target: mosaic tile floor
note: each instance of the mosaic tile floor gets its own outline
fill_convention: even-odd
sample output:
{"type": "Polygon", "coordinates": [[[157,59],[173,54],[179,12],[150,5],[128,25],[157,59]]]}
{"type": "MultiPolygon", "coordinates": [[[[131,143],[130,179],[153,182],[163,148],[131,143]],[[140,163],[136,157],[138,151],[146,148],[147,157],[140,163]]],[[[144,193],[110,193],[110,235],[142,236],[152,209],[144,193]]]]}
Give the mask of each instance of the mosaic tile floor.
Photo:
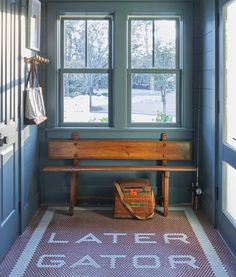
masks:
{"type": "Polygon", "coordinates": [[[113,277],[124,277],[187,276],[201,277],[220,276],[236,276],[236,261],[215,230],[208,223],[206,219],[201,213],[195,214],[191,208],[172,207],[167,218],[156,213],[153,219],[144,221],[121,219],[112,219],[112,209],[77,209],[73,217],[67,215],[66,210],[61,208],[49,208],[38,212],[24,233],[20,236],[4,259],[0,267],[0,277],[12,276],[17,277],[23,276],[32,277],[44,276],[113,277]]]}

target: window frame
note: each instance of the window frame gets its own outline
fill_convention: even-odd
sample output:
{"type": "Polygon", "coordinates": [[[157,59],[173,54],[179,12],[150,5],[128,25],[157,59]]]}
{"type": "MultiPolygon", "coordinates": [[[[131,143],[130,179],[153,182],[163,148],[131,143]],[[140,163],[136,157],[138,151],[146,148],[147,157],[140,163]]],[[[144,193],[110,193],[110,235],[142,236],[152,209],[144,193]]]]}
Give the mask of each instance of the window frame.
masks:
{"type": "MultiPolygon", "coordinates": [[[[70,126],[79,127],[108,127],[112,126],[112,87],[113,57],[113,30],[113,19],[112,15],[103,15],[102,13],[99,15],[60,15],[60,36],[59,40],[60,44],[59,51],[60,60],[59,65],[59,109],[58,113],[59,121],[59,126],[64,127],[72,127],[70,126]],[[108,123],[96,122],[80,122],[76,121],[66,122],[64,120],[64,88],[63,75],[68,73],[75,74],[107,74],[108,76],[108,123]],[[64,32],[65,20],[104,20],[102,19],[108,20],[109,31],[108,32],[108,68],[91,68],[87,67],[87,62],[85,62],[85,67],[81,68],[69,68],[65,67],[64,60],[64,48],[65,50],[64,41],[64,32]]],[[[85,60],[87,60],[88,49],[85,47],[85,60]]],[[[86,46],[87,42],[85,42],[85,46],[86,46]]]]}
{"type": "MultiPolygon", "coordinates": [[[[181,45],[183,45],[183,39],[181,27],[181,23],[182,17],[178,15],[174,16],[168,14],[164,16],[160,15],[147,15],[128,15],[127,22],[128,20],[128,44],[127,48],[128,52],[127,71],[127,85],[128,119],[127,117],[129,127],[180,127],[181,125],[182,110],[181,109],[181,95],[182,71],[181,67],[182,63],[182,56],[181,45]],[[169,122],[171,123],[163,122],[132,122],[132,89],[131,84],[132,80],[131,75],[136,73],[137,74],[176,74],[176,122],[169,122]],[[156,19],[161,20],[176,20],[176,49],[175,64],[175,68],[154,68],[155,61],[154,48],[153,46],[152,59],[152,67],[148,68],[138,68],[136,67],[132,68],[131,37],[131,20],[148,20],[153,21],[153,26],[156,19]]],[[[153,45],[154,47],[155,33],[154,27],[152,31],[152,37],[153,45]]]]}
{"type": "Polygon", "coordinates": [[[195,123],[195,104],[197,100],[198,90],[196,83],[199,77],[199,73],[194,70],[194,61],[198,62],[198,56],[194,51],[194,44],[193,11],[194,11],[192,2],[184,2],[174,1],[171,6],[166,2],[161,3],[154,0],[150,0],[148,6],[145,1],[141,1],[135,0],[130,2],[118,1],[106,3],[99,0],[86,0],[88,1],[68,2],[55,2],[49,1],[46,6],[43,23],[42,33],[45,43],[42,44],[42,51],[50,59],[50,63],[42,72],[45,82],[43,86],[45,93],[47,115],[48,119],[46,123],[45,130],[49,138],[66,137],[71,137],[71,132],[80,131],[83,136],[101,137],[121,137],[128,136],[151,138],[159,136],[162,131],[168,132],[171,136],[191,138],[194,131],[195,123]],[[157,125],[128,126],[127,68],[127,55],[126,51],[119,51],[119,49],[127,49],[128,42],[126,29],[128,28],[127,19],[128,15],[138,15],[141,14],[164,16],[181,16],[180,26],[182,41],[180,41],[180,68],[182,69],[180,78],[181,82],[180,93],[180,122],[179,126],[155,126],[157,125]],[[60,85],[59,81],[60,65],[60,16],[78,16],[87,15],[96,16],[97,14],[107,16],[112,15],[113,19],[112,32],[113,49],[118,49],[118,51],[112,51],[113,66],[111,77],[112,81],[111,102],[110,100],[111,112],[110,117],[111,121],[110,126],[102,126],[98,123],[97,126],[72,124],[62,125],[59,119],[60,109],[60,85]],[[45,17],[46,12],[49,16],[45,17]]]}

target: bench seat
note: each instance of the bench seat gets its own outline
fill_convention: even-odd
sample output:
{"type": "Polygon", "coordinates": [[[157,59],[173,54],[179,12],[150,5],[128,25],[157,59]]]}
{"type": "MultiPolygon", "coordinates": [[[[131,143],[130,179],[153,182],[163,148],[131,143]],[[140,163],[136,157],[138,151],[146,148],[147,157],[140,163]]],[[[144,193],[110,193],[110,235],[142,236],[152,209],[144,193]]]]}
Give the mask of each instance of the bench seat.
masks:
{"type": "Polygon", "coordinates": [[[182,172],[192,171],[196,171],[196,167],[192,166],[164,166],[160,165],[158,166],[140,165],[136,165],[132,166],[128,165],[120,166],[122,165],[116,166],[80,166],[60,165],[58,166],[46,166],[43,170],[43,171],[52,172],[104,172],[109,171],[107,172],[114,171],[163,171],[175,171],[179,172],[184,171],[182,172]]]}

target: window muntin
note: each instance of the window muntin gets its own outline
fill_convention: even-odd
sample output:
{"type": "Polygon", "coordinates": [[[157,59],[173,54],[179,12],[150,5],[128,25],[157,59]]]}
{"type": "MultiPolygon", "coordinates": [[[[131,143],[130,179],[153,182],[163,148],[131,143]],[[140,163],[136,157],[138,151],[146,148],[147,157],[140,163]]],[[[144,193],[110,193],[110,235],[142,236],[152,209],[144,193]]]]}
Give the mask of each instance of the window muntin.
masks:
{"type": "Polygon", "coordinates": [[[110,87],[111,73],[111,18],[70,18],[61,18],[63,43],[61,48],[62,60],[61,76],[62,96],[62,105],[63,109],[62,118],[62,123],[89,124],[102,124],[108,125],[109,121],[109,102],[111,91],[110,87]]]}
{"type": "Polygon", "coordinates": [[[129,56],[129,66],[128,73],[130,82],[129,85],[130,108],[131,112],[130,119],[132,124],[140,123],[171,124],[177,124],[179,121],[179,91],[180,77],[178,60],[179,62],[179,18],[152,18],[144,17],[142,18],[133,16],[129,18],[129,39],[130,43],[129,56]]]}

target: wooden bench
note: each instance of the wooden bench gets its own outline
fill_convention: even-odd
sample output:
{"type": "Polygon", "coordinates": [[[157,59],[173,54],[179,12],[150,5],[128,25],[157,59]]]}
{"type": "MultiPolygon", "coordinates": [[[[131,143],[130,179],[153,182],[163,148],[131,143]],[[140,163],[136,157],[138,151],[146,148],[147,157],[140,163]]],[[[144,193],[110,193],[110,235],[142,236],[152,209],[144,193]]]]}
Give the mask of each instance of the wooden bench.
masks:
{"type": "Polygon", "coordinates": [[[73,164],[70,166],[66,165],[56,166],[46,166],[42,171],[55,172],[71,172],[69,214],[73,215],[74,206],[77,202],[77,190],[78,172],[88,172],[141,171],[162,171],[162,201],[164,209],[163,215],[167,217],[168,211],[169,183],[169,176],[171,171],[179,172],[182,171],[196,171],[196,167],[192,166],[169,166],[166,161],[177,161],[192,160],[192,146],[190,141],[166,141],[166,133],[162,133],[161,140],[106,140],[102,139],[98,140],[81,140],[78,138],[78,134],[74,134],[74,140],[52,140],[48,142],[48,153],[49,159],[73,160],[73,164]],[[79,160],[92,160],[140,160],[161,161],[162,165],[114,165],[102,166],[98,165],[94,166],[83,166],[79,165],[79,160]]]}

